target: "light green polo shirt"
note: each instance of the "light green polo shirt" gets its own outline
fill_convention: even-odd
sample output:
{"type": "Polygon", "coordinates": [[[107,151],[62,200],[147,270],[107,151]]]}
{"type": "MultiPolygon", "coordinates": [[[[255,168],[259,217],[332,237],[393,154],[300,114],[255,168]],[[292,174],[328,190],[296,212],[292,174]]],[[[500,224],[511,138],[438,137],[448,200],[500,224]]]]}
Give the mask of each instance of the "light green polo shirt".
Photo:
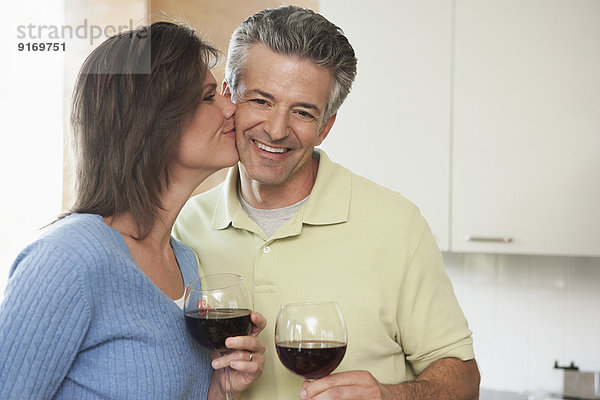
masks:
{"type": "Polygon", "coordinates": [[[390,384],[413,379],[435,360],[445,357],[454,357],[465,360],[474,358],[471,334],[442,264],[442,258],[429,227],[416,207],[402,196],[355,174],[331,161],[322,150],[318,150],[320,160],[317,178],[309,198],[294,217],[283,225],[269,238],[244,212],[237,196],[238,167],[233,167],[221,185],[188,201],[174,226],[174,235],[195,250],[199,257],[201,273],[232,272],[243,275],[254,295],[256,311],[261,312],[269,323],[259,338],[266,346],[264,374],[243,394],[242,399],[265,400],[297,399],[303,379],[286,370],[277,358],[274,341],[274,325],[280,304],[310,301],[337,301],[346,320],[348,332],[348,350],[336,372],[351,370],[369,370],[381,383],[390,384]]]}

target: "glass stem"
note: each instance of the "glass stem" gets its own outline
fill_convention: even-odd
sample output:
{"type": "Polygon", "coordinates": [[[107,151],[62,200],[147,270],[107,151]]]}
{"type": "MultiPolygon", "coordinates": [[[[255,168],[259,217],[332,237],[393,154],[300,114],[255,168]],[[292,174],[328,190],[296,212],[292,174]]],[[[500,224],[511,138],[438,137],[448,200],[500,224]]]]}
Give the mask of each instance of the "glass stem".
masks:
{"type": "Polygon", "coordinates": [[[226,392],[226,400],[234,400],[230,374],[230,368],[228,365],[226,368],[227,375],[227,379],[229,386],[229,390],[230,391],[226,392]]]}

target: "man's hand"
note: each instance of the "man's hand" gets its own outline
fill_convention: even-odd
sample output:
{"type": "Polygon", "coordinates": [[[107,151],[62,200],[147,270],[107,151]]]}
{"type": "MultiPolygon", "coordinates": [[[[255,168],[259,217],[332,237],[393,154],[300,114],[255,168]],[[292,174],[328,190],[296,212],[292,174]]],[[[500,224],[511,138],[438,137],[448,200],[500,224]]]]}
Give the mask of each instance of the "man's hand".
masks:
{"type": "Polygon", "coordinates": [[[225,367],[229,366],[230,370],[231,382],[234,392],[238,393],[244,390],[255,380],[262,375],[265,360],[263,355],[265,351],[265,345],[258,340],[258,334],[266,327],[266,321],[260,313],[252,312],[251,316],[252,330],[248,336],[228,337],[225,343],[227,348],[231,350],[227,355],[222,355],[217,351],[210,353],[213,358],[212,365],[215,370],[210,385],[208,399],[225,399],[225,394],[229,387],[228,379],[225,367]]]}
{"type": "Polygon", "coordinates": [[[348,400],[356,399],[383,400],[394,400],[393,395],[388,388],[380,383],[367,371],[349,371],[345,372],[333,374],[312,382],[304,381],[300,395],[300,399],[305,400],[309,399],[314,400],[341,399],[348,400]]]}
{"type": "Polygon", "coordinates": [[[394,385],[384,385],[377,381],[368,371],[351,371],[334,374],[312,382],[305,381],[300,392],[300,400],[360,400],[364,399],[375,400],[414,400],[425,399],[448,400],[476,400],[479,396],[479,385],[480,377],[475,360],[463,361],[453,358],[445,358],[432,363],[416,380],[394,385]]]}

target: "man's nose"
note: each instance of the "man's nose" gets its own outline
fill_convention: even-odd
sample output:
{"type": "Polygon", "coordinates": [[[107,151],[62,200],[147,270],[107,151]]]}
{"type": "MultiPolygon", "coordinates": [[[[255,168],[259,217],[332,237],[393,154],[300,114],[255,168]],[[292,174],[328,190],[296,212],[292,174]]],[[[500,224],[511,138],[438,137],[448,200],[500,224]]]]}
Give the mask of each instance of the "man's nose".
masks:
{"type": "Polygon", "coordinates": [[[272,141],[277,141],[282,139],[287,136],[288,128],[288,117],[287,113],[283,110],[272,110],[264,124],[264,130],[269,136],[272,141]]]}

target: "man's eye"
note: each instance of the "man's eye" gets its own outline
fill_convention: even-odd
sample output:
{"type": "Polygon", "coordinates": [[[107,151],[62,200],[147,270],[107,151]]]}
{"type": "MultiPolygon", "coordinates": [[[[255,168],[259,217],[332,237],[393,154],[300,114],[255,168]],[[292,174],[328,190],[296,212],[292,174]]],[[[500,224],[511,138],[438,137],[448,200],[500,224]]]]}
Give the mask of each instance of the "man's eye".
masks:
{"type": "Polygon", "coordinates": [[[297,114],[305,118],[314,119],[314,116],[310,113],[306,111],[300,110],[296,112],[298,113],[297,114]]]}
{"type": "Polygon", "coordinates": [[[262,99],[250,99],[249,101],[255,104],[262,105],[266,105],[269,103],[266,100],[262,99]]]}

